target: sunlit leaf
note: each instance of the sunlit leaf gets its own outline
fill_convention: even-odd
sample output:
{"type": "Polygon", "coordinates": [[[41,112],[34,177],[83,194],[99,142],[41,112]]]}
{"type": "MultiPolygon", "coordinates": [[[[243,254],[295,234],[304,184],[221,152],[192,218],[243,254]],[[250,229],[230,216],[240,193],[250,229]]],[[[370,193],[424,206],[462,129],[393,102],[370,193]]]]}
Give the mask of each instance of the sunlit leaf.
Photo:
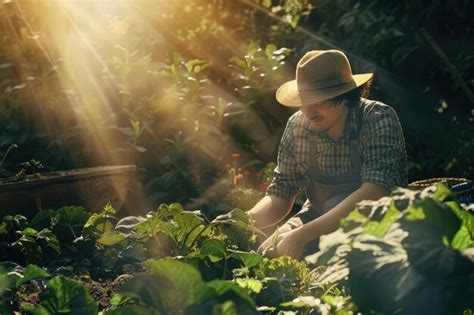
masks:
{"type": "Polygon", "coordinates": [[[260,255],[256,253],[245,252],[234,250],[229,250],[231,258],[232,257],[233,257],[237,258],[242,261],[245,267],[250,268],[257,266],[263,259],[264,258],[260,255]]]}
{"type": "Polygon", "coordinates": [[[205,240],[202,244],[199,252],[201,257],[208,257],[212,263],[216,262],[226,258],[227,254],[225,244],[222,240],[208,239],[210,240],[205,240]]]}
{"type": "Polygon", "coordinates": [[[246,279],[242,278],[238,278],[234,280],[239,286],[251,292],[258,293],[262,290],[263,286],[263,284],[260,280],[249,278],[246,279]]]}
{"type": "Polygon", "coordinates": [[[118,243],[123,240],[126,239],[126,236],[119,232],[115,231],[107,231],[98,239],[97,240],[98,243],[109,246],[118,243]]]}

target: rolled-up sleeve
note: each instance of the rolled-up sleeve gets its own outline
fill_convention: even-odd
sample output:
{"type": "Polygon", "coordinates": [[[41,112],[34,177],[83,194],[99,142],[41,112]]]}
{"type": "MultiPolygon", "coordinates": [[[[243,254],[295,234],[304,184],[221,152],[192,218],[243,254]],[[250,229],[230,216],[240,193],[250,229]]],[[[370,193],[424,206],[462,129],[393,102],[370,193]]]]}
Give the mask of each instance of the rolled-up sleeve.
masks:
{"type": "Polygon", "coordinates": [[[407,159],[405,141],[401,125],[396,113],[390,106],[385,106],[367,113],[368,117],[365,125],[361,132],[362,142],[361,141],[363,159],[361,175],[363,182],[368,182],[380,185],[390,190],[398,186],[405,187],[408,185],[407,178],[407,159]]]}
{"type": "Polygon", "coordinates": [[[274,177],[271,184],[268,187],[265,194],[275,196],[282,198],[290,198],[300,193],[307,183],[308,179],[300,162],[295,155],[299,153],[297,146],[298,136],[295,132],[293,120],[290,118],[280,142],[278,153],[277,166],[274,171],[274,177]]]}

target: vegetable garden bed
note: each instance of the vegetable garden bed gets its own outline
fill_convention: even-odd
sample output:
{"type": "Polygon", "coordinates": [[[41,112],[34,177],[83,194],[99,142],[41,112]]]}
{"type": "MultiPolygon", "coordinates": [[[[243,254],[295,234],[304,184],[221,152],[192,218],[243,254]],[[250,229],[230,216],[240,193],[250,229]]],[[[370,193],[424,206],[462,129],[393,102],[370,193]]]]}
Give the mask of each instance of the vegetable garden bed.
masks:
{"type": "Polygon", "coordinates": [[[254,252],[257,231],[246,213],[237,209],[210,221],[198,211],[186,211],[178,204],[163,205],[144,216],[131,216],[119,219],[110,204],[98,213],[91,214],[79,207],[66,207],[56,210],[43,210],[30,220],[20,215],[2,217],[0,228],[0,257],[2,261],[0,277],[0,313],[51,314],[67,313],[76,314],[212,314],[299,314],[400,313],[460,314],[472,312],[474,291],[474,206],[457,202],[456,195],[442,184],[419,191],[400,189],[377,201],[362,201],[353,212],[343,220],[340,229],[321,238],[318,252],[300,262],[287,257],[264,257],[254,252]]]}

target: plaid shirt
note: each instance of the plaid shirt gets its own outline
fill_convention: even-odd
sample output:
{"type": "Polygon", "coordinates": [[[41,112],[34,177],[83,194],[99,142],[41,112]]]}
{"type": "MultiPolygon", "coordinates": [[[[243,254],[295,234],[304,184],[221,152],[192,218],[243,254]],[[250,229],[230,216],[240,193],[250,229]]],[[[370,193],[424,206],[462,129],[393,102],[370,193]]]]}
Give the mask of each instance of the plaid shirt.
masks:
{"type": "MultiPolygon", "coordinates": [[[[280,143],[277,162],[272,183],[267,189],[266,194],[286,198],[294,196],[301,192],[310,182],[310,145],[316,145],[316,162],[321,170],[331,175],[337,175],[346,173],[351,165],[351,145],[350,136],[352,131],[357,129],[356,108],[349,108],[348,118],[342,135],[336,142],[326,134],[318,132],[312,128],[309,120],[299,111],[290,117],[280,143]]],[[[361,177],[363,182],[375,183],[389,189],[399,186],[404,187],[408,186],[407,175],[407,160],[404,136],[397,114],[391,107],[382,103],[361,98],[361,104],[364,108],[362,127],[359,133],[359,149],[361,153],[362,163],[361,177]]]]}

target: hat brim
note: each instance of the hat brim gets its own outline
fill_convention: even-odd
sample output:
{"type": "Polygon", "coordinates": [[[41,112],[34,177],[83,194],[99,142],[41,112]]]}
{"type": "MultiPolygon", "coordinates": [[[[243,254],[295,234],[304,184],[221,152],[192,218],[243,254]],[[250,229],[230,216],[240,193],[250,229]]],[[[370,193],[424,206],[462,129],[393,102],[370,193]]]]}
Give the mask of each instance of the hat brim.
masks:
{"type": "Polygon", "coordinates": [[[299,107],[324,101],[336,97],[352,90],[362,85],[368,81],[373,77],[373,73],[366,73],[364,74],[359,74],[353,75],[353,81],[343,84],[326,88],[306,90],[299,90],[297,84],[296,80],[289,81],[281,85],[276,92],[276,98],[279,103],[285,106],[292,107],[299,107]]]}

